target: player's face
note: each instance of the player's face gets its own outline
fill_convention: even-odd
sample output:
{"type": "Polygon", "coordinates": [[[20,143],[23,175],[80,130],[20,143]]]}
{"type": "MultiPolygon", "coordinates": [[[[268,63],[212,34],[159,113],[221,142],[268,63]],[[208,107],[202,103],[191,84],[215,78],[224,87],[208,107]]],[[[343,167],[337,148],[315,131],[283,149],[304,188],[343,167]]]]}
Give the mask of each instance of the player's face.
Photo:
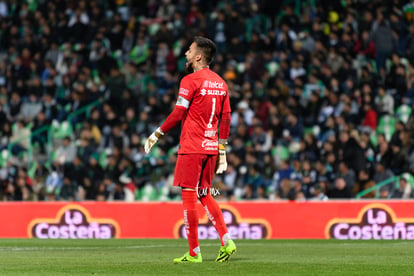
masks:
{"type": "Polygon", "coordinates": [[[198,54],[197,47],[195,43],[192,43],[189,48],[185,54],[187,62],[186,63],[186,68],[188,71],[192,71],[195,69],[194,66],[196,62],[199,55],[198,54]]]}

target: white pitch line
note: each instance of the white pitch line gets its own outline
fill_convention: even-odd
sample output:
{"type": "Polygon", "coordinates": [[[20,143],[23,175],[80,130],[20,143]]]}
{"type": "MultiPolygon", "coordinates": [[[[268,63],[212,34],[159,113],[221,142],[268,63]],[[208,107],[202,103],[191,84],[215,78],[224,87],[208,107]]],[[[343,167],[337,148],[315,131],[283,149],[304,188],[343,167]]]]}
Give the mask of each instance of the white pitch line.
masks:
{"type": "MultiPolygon", "coordinates": [[[[31,247],[5,247],[7,246],[0,247],[0,252],[15,251],[42,251],[65,250],[86,250],[91,249],[89,250],[104,249],[102,248],[109,249],[131,249],[154,248],[160,248],[177,247],[176,245],[166,244],[157,244],[155,245],[142,245],[120,246],[106,246],[100,247],[96,246],[92,247],[85,246],[67,247],[52,247],[48,246],[42,247],[37,246],[31,247]]],[[[202,247],[215,247],[220,246],[219,242],[215,243],[208,243],[199,245],[202,247]]],[[[244,247],[254,246],[258,246],[263,245],[260,243],[248,243],[241,245],[244,247]]],[[[183,247],[185,244],[183,242],[183,247]]],[[[237,244],[237,239],[236,242],[237,244]]]]}
{"type": "Polygon", "coordinates": [[[79,247],[31,247],[0,247],[0,251],[43,251],[64,250],[85,250],[92,249],[92,250],[105,248],[106,249],[119,249],[132,248],[130,249],[139,248],[151,248],[168,247],[172,247],[174,246],[166,245],[144,245],[142,246],[129,246],[121,247],[123,246],[113,247],[109,246],[109,247],[79,247]]]}

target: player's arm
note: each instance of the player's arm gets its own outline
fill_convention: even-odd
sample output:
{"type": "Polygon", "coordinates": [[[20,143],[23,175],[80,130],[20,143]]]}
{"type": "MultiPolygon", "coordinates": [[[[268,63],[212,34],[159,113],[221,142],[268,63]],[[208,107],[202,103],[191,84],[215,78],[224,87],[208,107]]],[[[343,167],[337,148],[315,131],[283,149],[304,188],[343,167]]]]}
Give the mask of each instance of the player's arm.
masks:
{"type": "Polygon", "coordinates": [[[230,121],[231,117],[230,112],[225,112],[227,113],[223,113],[220,121],[219,132],[219,155],[217,160],[216,169],[216,174],[220,174],[227,170],[226,149],[227,142],[229,134],[230,128],[230,121]]]}
{"type": "Polygon", "coordinates": [[[230,128],[231,115],[230,111],[230,107],[228,97],[227,97],[223,105],[223,109],[220,120],[219,131],[219,154],[217,163],[216,168],[216,173],[220,174],[227,170],[226,149],[227,141],[229,136],[230,128]]]}
{"type": "Polygon", "coordinates": [[[145,143],[145,152],[148,153],[150,152],[152,147],[158,142],[158,140],[179,123],[185,117],[190,104],[190,100],[192,96],[191,90],[193,91],[191,84],[188,80],[188,78],[184,78],[181,83],[178,97],[175,108],[170,114],[162,125],[154,132],[149,136],[145,143]]]}
{"type": "Polygon", "coordinates": [[[229,112],[225,112],[227,113],[223,113],[221,117],[219,129],[219,145],[226,145],[229,135],[230,129],[231,113],[229,112]]]}
{"type": "MultiPolygon", "coordinates": [[[[145,144],[145,152],[148,153],[150,152],[152,147],[157,143],[159,139],[163,136],[170,130],[176,126],[185,116],[187,112],[187,109],[182,107],[183,106],[176,105],[174,109],[170,114],[165,121],[161,126],[157,128],[157,130],[150,135],[145,144]]],[[[180,99],[180,95],[178,100],[177,105],[180,99]]]]}
{"type": "Polygon", "coordinates": [[[163,133],[166,133],[173,128],[181,121],[183,120],[187,112],[187,110],[189,106],[189,101],[181,96],[178,96],[178,99],[175,107],[171,114],[170,114],[160,128],[163,133]]]}

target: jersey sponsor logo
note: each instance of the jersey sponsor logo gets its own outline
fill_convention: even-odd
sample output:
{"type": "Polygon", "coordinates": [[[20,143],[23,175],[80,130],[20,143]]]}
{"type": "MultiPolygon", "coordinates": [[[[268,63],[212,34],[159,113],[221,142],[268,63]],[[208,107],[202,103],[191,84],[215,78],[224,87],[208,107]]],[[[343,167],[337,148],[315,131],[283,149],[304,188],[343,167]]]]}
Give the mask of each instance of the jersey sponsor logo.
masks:
{"type": "Polygon", "coordinates": [[[55,218],[39,218],[32,220],[28,227],[28,235],[30,238],[51,239],[86,239],[90,238],[101,239],[119,238],[120,234],[120,228],[117,222],[112,219],[92,219],[88,210],[81,206],[70,204],[59,210],[55,218]]]}
{"type": "Polygon", "coordinates": [[[356,218],[334,218],[326,226],[325,234],[327,238],[343,240],[396,240],[400,239],[405,240],[414,240],[414,218],[397,218],[392,208],[384,204],[369,204],[360,210],[356,218]]]}
{"type": "Polygon", "coordinates": [[[217,150],[218,148],[218,141],[204,140],[202,143],[202,147],[206,150],[217,150]]]}
{"type": "Polygon", "coordinates": [[[188,96],[189,92],[189,90],[184,88],[180,88],[179,90],[179,94],[181,94],[185,96],[188,96]]]}
{"type": "Polygon", "coordinates": [[[208,90],[203,88],[203,89],[200,90],[200,94],[203,96],[207,95],[218,96],[224,96],[226,95],[226,91],[222,90],[212,90],[208,89],[208,90]]]}
{"type": "Polygon", "coordinates": [[[210,81],[206,80],[205,82],[204,80],[202,87],[207,88],[223,89],[224,87],[224,82],[210,81]]]}
{"type": "Polygon", "coordinates": [[[204,136],[205,137],[209,138],[211,137],[215,137],[215,136],[217,132],[218,131],[212,130],[206,130],[204,136]]]}
{"type": "MultiPolygon", "coordinates": [[[[262,219],[255,219],[243,218],[239,213],[237,209],[231,206],[225,205],[221,205],[220,207],[222,211],[223,217],[228,229],[228,231],[231,237],[237,239],[267,239],[271,237],[272,230],[269,221],[262,219]]],[[[215,239],[219,238],[218,234],[213,224],[209,218],[213,218],[206,209],[207,215],[200,220],[198,228],[199,239],[215,239]]],[[[184,222],[182,219],[176,223],[174,234],[176,238],[187,238],[187,234],[184,222]]]]}

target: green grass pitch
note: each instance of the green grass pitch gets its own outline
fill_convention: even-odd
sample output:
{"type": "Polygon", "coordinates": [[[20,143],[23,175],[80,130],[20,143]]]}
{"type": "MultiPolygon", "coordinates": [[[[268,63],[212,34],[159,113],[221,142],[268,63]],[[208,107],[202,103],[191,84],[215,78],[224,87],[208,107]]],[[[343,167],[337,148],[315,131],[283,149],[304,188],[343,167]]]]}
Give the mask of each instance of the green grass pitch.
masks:
{"type": "Polygon", "coordinates": [[[218,264],[214,262],[219,246],[219,241],[200,241],[203,258],[203,264],[173,264],[171,259],[182,255],[187,249],[187,240],[160,239],[66,240],[11,239],[0,239],[0,275],[414,275],[414,242],[406,241],[346,241],[324,240],[236,240],[238,250],[232,257],[228,263],[218,264]]]}

